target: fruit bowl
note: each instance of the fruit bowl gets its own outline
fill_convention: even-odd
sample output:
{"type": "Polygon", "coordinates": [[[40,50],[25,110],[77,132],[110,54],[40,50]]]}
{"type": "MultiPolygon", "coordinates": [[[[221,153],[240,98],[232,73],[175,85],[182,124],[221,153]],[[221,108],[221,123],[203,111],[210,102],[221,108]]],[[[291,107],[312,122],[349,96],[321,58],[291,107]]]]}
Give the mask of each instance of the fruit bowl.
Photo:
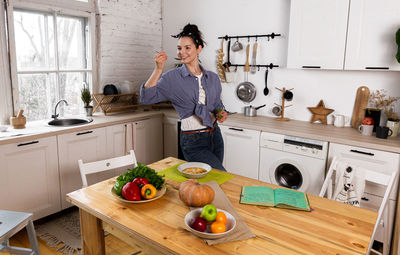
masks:
{"type": "Polygon", "coordinates": [[[178,170],[183,176],[188,178],[193,179],[201,178],[205,176],[210,172],[211,168],[211,166],[205,163],[199,162],[187,162],[189,163],[185,163],[178,166],[178,170]],[[204,172],[198,173],[192,173],[186,172],[184,171],[190,168],[201,168],[205,170],[204,172]]]}
{"type": "MultiPolygon", "coordinates": [[[[197,208],[187,213],[184,219],[187,229],[191,231],[192,233],[201,238],[208,239],[217,239],[226,236],[232,232],[236,225],[236,221],[234,217],[228,212],[224,210],[220,209],[216,210],[224,212],[227,218],[226,231],[222,233],[217,233],[201,232],[194,229],[190,227],[191,222],[197,217],[201,215],[202,208],[197,208]]],[[[207,229],[209,228],[208,226],[207,229]]]]}

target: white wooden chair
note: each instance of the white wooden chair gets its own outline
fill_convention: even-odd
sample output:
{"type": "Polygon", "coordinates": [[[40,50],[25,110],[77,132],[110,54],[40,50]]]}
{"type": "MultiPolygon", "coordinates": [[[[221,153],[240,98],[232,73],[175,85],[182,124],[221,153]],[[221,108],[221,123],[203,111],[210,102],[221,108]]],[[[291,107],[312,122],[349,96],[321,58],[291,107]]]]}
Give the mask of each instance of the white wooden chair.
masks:
{"type": "Polygon", "coordinates": [[[84,162],[82,160],[78,160],[78,163],[82,180],[83,187],[87,187],[87,175],[90,174],[97,173],[122,167],[132,165],[135,167],[137,166],[137,162],[134,151],[130,149],[130,154],[123,156],[113,158],[104,160],[86,163],[82,163],[84,162]]]}
{"type": "MultiPolygon", "coordinates": [[[[386,186],[386,188],[383,199],[379,207],[378,214],[369,245],[366,255],[373,251],[378,254],[382,254],[382,253],[371,248],[374,241],[374,237],[376,233],[384,211],[388,201],[390,192],[397,177],[397,171],[395,171],[391,174],[387,174],[370,170],[365,168],[359,167],[357,165],[357,171],[364,171],[365,177],[365,181],[367,181],[381,185],[386,186]]],[[[320,192],[319,196],[323,197],[327,197],[328,199],[332,199],[333,193],[333,188],[334,184],[336,178],[333,178],[333,172],[336,171],[337,166],[338,162],[342,162],[344,160],[340,157],[334,157],[330,166],[326,177],[320,192]]],[[[383,245],[388,245],[390,242],[390,240],[385,240],[383,245]]]]}
{"type": "Polygon", "coordinates": [[[0,210],[0,251],[9,253],[14,254],[19,254],[40,255],[40,252],[35,231],[32,219],[32,213],[19,212],[0,210]],[[26,227],[31,248],[30,249],[26,248],[11,246],[9,244],[9,239],[18,232],[26,227]]]}

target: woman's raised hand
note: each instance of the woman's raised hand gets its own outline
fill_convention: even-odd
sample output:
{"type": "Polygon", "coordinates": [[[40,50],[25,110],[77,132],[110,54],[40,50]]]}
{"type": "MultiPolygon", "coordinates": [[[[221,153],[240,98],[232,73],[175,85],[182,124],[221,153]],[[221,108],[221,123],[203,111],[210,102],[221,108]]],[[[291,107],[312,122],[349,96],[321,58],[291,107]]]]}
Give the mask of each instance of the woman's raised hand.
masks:
{"type": "Polygon", "coordinates": [[[165,63],[167,59],[167,56],[165,52],[163,51],[159,53],[155,56],[156,69],[161,70],[165,69],[164,68],[165,63]]]}

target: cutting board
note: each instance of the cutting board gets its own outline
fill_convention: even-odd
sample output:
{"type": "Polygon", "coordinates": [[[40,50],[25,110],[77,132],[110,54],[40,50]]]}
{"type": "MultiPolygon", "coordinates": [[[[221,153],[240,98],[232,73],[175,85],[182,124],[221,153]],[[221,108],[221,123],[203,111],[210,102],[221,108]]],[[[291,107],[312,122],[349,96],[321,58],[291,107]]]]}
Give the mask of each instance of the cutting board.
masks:
{"type": "Polygon", "coordinates": [[[365,116],[365,111],[367,107],[370,92],[368,87],[364,86],[362,86],[358,88],[354,105],[352,118],[351,121],[351,126],[354,128],[358,128],[365,116]]]}

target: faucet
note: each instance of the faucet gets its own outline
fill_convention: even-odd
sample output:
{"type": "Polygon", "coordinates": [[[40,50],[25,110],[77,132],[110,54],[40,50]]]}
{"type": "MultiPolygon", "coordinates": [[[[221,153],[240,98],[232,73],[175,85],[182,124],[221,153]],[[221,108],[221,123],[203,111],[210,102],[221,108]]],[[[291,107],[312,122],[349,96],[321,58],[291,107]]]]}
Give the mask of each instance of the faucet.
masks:
{"type": "Polygon", "coordinates": [[[57,117],[60,115],[58,114],[57,113],[57,109],[58,105],[62,102],[64,102],[66,106],[68,106],[68,102],[66,100],[62,99],[63,100],[58,101],[56,105],[55,106],[54,115],[51,116],[52,118],[57,119],[57,117]]]}

